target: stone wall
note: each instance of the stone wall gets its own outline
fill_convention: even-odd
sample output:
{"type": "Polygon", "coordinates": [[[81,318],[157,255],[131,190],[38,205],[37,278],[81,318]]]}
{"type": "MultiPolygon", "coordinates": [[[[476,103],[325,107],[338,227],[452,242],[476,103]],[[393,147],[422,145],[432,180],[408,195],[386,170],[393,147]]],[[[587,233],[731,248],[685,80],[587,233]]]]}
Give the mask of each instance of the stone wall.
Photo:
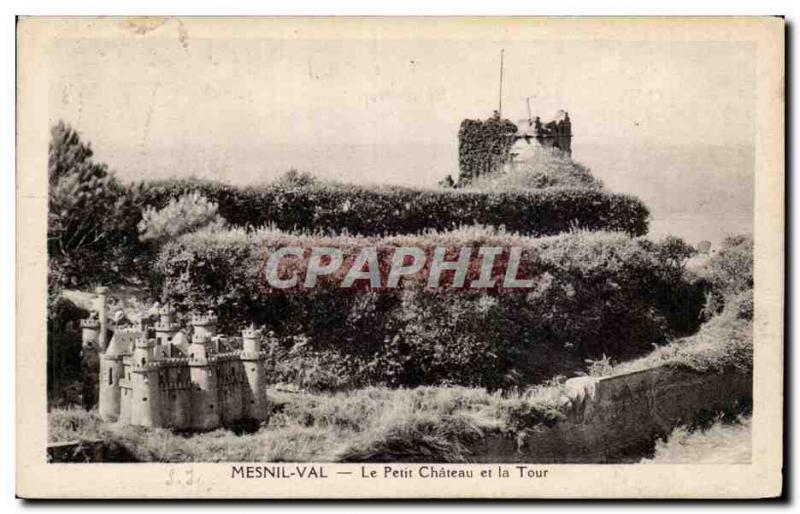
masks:
{"type": "Polygon", "coordinates": [[[565,419],[551,427],[533,427],[523,436],[492,435],[473,445],[471,462],[579,463],[636,462],[653,447],[655,440],[668,434],[677,426],[691,423],[704,416],[712,416],[717,412],[739,408],[752,399],[752,375],[744,373],[702,373],[664,366],[626,374],[603,378],[581,377],[567,382],[567,391],[570,401],[565,410],[565,419]]]}
{"type": "Polygon", "coordinates": [[[192,369],[187,359],[175,359],[155,363],[149,381],[157,379],[157,387],[136,386],[131,380],[131,364],[126,362],[122,376],[119,380],[120,396],[120,408],[117,420],[124,424],[165,427],[181,430],[205,430],[232,425],[237,422],[263,419],[266,414],[266,386],[262,354],[258,353],[250,361],[241,361],[238,354],[221,354],[214,357],[208,366],[194,366],[195,378],[190,373],[192,369]],[[158,411],[155,415],[156,423],[142,423],[143,416],[134,412],[135,405],[142,402],[149,403],[155,402],[152,408],[158,411]],[[136,398],[134,393],[137,387],[143,390],[143,396],[136,398]],[[255,389],[263,394],[254,394],[255,389]],[[212,419],[208,417],[209,413],[213,414],[212,419]]]}

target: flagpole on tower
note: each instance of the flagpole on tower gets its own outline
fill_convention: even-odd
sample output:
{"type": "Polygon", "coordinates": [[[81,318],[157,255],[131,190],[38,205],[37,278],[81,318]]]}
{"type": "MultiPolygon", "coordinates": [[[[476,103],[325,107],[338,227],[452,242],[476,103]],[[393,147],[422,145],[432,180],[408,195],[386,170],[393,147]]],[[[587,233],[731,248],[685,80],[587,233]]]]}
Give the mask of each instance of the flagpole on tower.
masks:
{"type": "Polygon", "coordinates": [[[501,49],[500,70],[499,93],[499,102],[498,113],[501,118],[502,116],[502,97],[503,75],[503,69],[504,49],[501,49]]]}

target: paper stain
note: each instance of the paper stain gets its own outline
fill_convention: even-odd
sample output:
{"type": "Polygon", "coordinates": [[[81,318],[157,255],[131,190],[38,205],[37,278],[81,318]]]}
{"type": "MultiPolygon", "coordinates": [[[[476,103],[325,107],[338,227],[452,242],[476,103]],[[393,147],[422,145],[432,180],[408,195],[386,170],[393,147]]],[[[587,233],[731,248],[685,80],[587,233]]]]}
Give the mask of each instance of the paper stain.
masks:
{"type": "MultiPolygon", "coordinates": [[[[135,35],[141,36],[149,33],[165,25],[169,20],[169,18],[163,17],[153,17],[143,16],[141,17],[132,17],[124,19],[120,23],[120,27],[127,32],[131,32],[135,35]]],[[[189,44],[189,37],[188,32],[180,19],[177,19],[177,26],[178,40],[184,50],[188,52],[189,44]]]]}
{"type": "Polygon", "coordinates": [[[162,26],[167,22],[168,18],[162,17],[153,17],[144,16],[140,17],[133,17],[127,18],[121,21],[120,25],[123,30],[130,32],[136,35],[144,35],[162,26]]]}
{"type": "Polygon", "coordinates": [[[182,21],[178,20],[178,38],[180,43],[184,50],[188,52],[188,32],[185,27],[182,21]]]}

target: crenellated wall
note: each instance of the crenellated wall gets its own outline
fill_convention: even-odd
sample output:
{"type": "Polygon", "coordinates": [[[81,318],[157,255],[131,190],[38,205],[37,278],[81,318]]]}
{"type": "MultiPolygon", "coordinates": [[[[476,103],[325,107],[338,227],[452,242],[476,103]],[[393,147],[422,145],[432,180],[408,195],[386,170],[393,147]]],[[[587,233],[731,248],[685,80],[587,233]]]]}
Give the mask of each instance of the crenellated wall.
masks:
{"type": "MultiPolygon", "coordinates": [[[[119,397],[118,417],[114,418],[125,424],[166,427],[185,430],[192,429],[204,430],[230,424],[243,419],[263,419],[266,411],[266,379],[263,368],[264,351],[244,355],[239,351],[216,354],[202,360],[186,358],[168,358],[146,364],[146,372],[131,355],[120,360],[118,385],[119,397]]],[[[118,362],[109,359],[108,363],[118,362]]]]}

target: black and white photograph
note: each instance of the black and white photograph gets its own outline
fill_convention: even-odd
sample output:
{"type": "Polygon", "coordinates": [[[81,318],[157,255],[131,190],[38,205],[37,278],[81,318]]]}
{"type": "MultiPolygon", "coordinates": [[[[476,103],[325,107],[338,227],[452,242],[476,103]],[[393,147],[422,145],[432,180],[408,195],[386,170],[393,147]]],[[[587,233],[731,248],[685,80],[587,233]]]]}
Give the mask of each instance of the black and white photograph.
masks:
{"type": "MultiPolygon", "coordinates": [[[[18,22],[21,100],[33,113],[20,142],[37,155],[24,170],[43,214],[17,237],[37,239],[36,267],[29,276],[37,295],[38,355],[23,367],[38,374],[40,396],[30,396],[45,438],[29,453],[55,474],[119,464],[133,474],[145,464],[179,465],[159,475],[159,485],[196,480],[197,464],[215,464],[220,480],[264,484],[294,480],[313,490],[298,496],[336,496],[328,484],[350,481],[363,495],[392,496],[396,482],[424,481],[443,494],[533,495],[550,480],[570,480],[560,465],[626,465],[626,473],[665,473],[677,464],[696,471],[757,466],[762,458],[780,458],[780,438],[755,439],[756,426],[781,427],[780,367],[756,370],[753,363],[781,362],[783,245],[783,100],[778,93],[783,67],[783,22],[780,18],[652,19],[420,18],[32,18],[18,22]],[[42,83],[26,82],[24,51],[35,47],[42,83]],[[771,384],[754,397],[754,377],[771,384]],[[516,485],[503,494],[503,478],[516,485]]],[[[225,494],[208,472],[189,496],[225,494]]]]}

